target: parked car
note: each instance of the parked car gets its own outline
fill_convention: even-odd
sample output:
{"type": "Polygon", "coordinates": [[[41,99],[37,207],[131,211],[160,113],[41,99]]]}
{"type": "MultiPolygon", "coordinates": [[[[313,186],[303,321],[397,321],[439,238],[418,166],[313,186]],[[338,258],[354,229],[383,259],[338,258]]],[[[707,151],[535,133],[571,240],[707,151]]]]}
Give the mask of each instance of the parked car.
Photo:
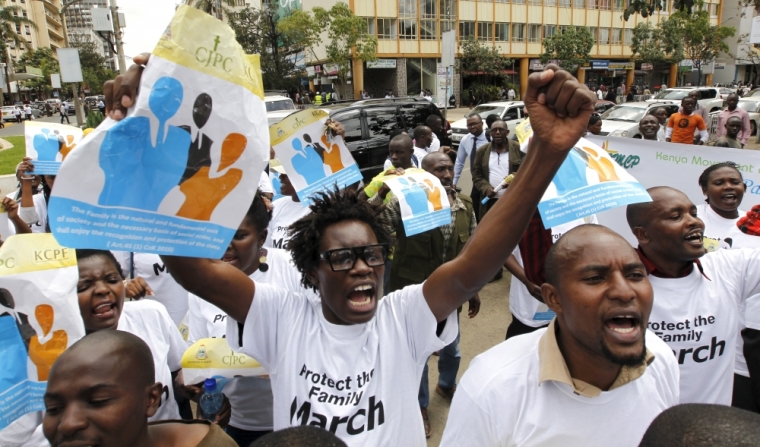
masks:
{"type": "Polygon", "coordinates": [[[617,105],[615,102],[606,100],[597,100],[595,104],[595,113],[601,114],[605,112],[616,105],[617,105]]]}
{"type": "Polygon", "coordinates": [[[2,106],[2,120],[5,121],[14,121],[16,120],[15,116],[12,112],[17,108],[14,106],[2,106]]]}
{"type": "Polygon", "coordinates": [[[265,97],[265,104],[267,112],[267,117],[268,125],[270,126],[277,123],[292,113],[296,111],[296,108],[293,102],[289,97],[280,95],[273,95],[267,94],[265,97]]]}
{"type": "Polygon", "coordinates": [[[433,104],[428,101],[373,100],[366,102],[362,101],[348,106],[332,110],[328,108],[331,118],[341,122],[345,130],[345,141],[361,171],[366,182],[382,171],[384,163],[387,158],[391,132],[397,129],[402,129],[411,133],[415,127],[424,123],[431,114],[441,116],[439,109],[433,104]]]}
{"type": "Polygon", "coordinates": [[[458,120],[451,124],[452,130],[451,138],[453,147],[458,147],[461,140],[469,133],[466,124],[468,118],[477,114],[480,116],[484,123],[484,129],[488,129],[485,121],[488,116],[496,114],[504,120],[511,134],[513,133],[516,125],[523,121],[526,117],[524,113],[524,103],[521,101],[502,101],[498,102],[492,102],[479,105],[471,111],[462,119],[458,120]]]}
{"type": "Polygon", "coordinates": [[[680,101],[689,94],[689,92],[695,89],[699,90],[701,99],[698,101],[700,106],[707,108],[710,112],[719,111],[725,106],[725,100],[731,92],[728,88],[714,87],[677,87],[666,89],[660,92],[653,98],[645,101],[651,103],[669,101],[677,102],[680,106],[680,101]]]}
{"type": "Polygon", "coordinates": [[[602,121],[602,129],[600,135],[617,137],[642,138],[638,127],[638,123],[649,110],[660,107],[666,107],[669,116],[673,113],[677,112],[680,106],[680,102],[652,103],[648,102],[628,102],[613,107],[601,115],[602,121]]]}

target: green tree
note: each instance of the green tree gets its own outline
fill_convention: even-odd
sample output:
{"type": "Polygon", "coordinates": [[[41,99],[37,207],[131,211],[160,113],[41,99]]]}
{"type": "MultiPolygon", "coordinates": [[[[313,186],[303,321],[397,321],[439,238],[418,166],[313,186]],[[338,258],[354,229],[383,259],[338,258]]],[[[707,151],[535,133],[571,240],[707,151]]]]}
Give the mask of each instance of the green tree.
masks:
{"type": "Polygon", "coordinates": [[[703,9],[690,13],[679,11],[671,15],[663,26],[671,26],[680,31],[683,44],[683,58],[692,61],[693,66],[698,72],[698,83],[702,84],[702,73],[704,66],[713,62],[718,56],[720,52],[729,53],[729,46],[724,40],[735,35],[735,28],[710,24],[709,12],[703,9]]]}
{"type": "Polygon", "coordinates": [[[248,6],[239,12],[229,16],[229,23],[235,32],[237,40],[248,54],[259,54],[264,85],[266,89],[281,90],[288,90],[298,87],[299,83],[298,76],[302,70],[297,69],[292,58],[293,54],[289,50],[292,46],[293,38],[277,30],[277,9],[269,3],[262,5],[262,9],[255,9],[248,6]]]}
{"type": "MultiPolygon", "coordinates": [[[[623,17],[627,22],[631,15],[639,14],[644,18],[651,16],[656,11],[663,10],[663,6],[670,0],[631,0],[628,7],[624,10],[623,17]]],[[[691,14],[694,6],[702,0],[675,0],[673,4],[674,11],[682,11],[691,14]]],[[[744,1],[756,2],[760,5],[760,0],[739,0],[744,1]]]]}
{"type": "Polygon", "coordinates": [[[736,61],[753,66],[753,69],[751,83],[757,86],[757,77],[760,72],[760,53],[754,44],[749,44],[749,34],[742,34],[738,40],[739,47],[738,48],[738,53],[736,56],[736,61]]]}
{"type": "Polygon", "coordinates": [[[57,58],[50,48],[40,48],[36,50],[29,50],[22,54],[14,64],[15,71],[20,72],[25,72],[27,66],[38,68],[42,71],[42,77],[19,82],[25,86],[37,92],[40,97],[43,93],[47,96],[53,90],[50,81],[50,74],[60,72],[57,58]]]}
{"type": "Polygon", "coordinates": [[[292,38],[294,46],[301,47],[311,55],[314,61],[319,60],[316,49],[322,47],[327,51],[325,61],[336,66],[340,92],[342,97],[346,97],[347,82],[352,60],[371,61],[376,60],[377,38],[368,34],[367,22],[364,18],[356,16],[346,3],[338,2],[329,10],[319,7],[314,7],[311,12],[300,10],[293,10],[289,16],[281,19],[277,26],[278,30],[292,38]],[[326,46],[322,34],[322,30],[327,32],[326,46]]]}
{"type": "Polygon", "coordinates": [[[81,39],[78,34],[70,36],[70,46],[78,49],[84,84],[90,88],[90,95],[103,94],[103,84],[109,80],[115,78],[116,74],[111,69],[107,67],[107,59],[100,55],[97,51],[97,46],[99,42],[93,42],[81,39]]]}
{"type": "Polygon", "coordinates": [[[460,42],[460,52],[456,60],[456,70],[466,77],[476,79],[472,86],[475,96],[484,100],[497,97],[500,88],[493,83],[509,67],[513,64],[513,60],[502,56],[494,46],[484,44],[473,36],[469,36],[460,42]]]}
{"type": "MultiPolygon", "coordinates": [[[[664,21],[655,26],[648,22],[639,23],[633,30],[631,44],[632,60],[638,59],[642,62],[651,64],[654,66],[663,63],[677,63],[683,60],[683,44],[679,33],[668,21],[664,21]]],[[[651,77],[654,70],[651,70],[648,75],[648,79],[647,84],[651,84],[651,77]]]]}
{"type": "Polygon", "coordinates": [[[594,39],[589,29],[584,27],[578,27],[570,26],[562,34],[558,33],[552,36],[545,38],[543,42],[544,51],[540,56],[541,61],[544,65],[550,60],[558,60],[560,67],[568,71],[572,71],[588,63],[590,59],[590,52],[594,44],[594,39]]]}

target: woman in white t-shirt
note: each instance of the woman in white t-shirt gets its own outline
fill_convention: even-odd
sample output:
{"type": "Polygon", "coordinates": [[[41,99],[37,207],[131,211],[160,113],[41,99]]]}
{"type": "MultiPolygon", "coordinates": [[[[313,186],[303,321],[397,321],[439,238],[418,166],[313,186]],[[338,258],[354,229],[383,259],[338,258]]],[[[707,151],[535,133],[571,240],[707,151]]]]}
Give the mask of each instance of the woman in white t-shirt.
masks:
{"type": "Polygon", "coordinates": [[[111,252],[104,250],[76,250],[79,273],[79,280],[77,286],[78,301],[86,333],[90,333],[101,330],[120,330],[128,332],[141,338],[150,347],[154,360],[156,381],[162,383],[164,390],[158,410],[149,420],[153,421],[181,419],[174,395],[174,379],[181,369],[181,358],[186,348],[185,342],[162,304],[148,300],[124,302],[125,290],[120,266],[111,252]]]}
{"type": "Polygon", "coordinates": [[[739,210],[747,186],[743,181],[743,177],[736,164],[732,162],[723,162],[711,166],[704,170],[698,181],[706,200],[706,204],[697,205],[697,215],[705,224],[703,242],[707,251],[712,252],[720,248],[742,248],[734,247],[732,239],[726,239],[726,235],[736,224],[740,217],[744,215],[744,211],[739,210]]]}
{"type": "MultiPolygon", "coordinates": [[[[272,248],[263,248],[271,215],[258,193],[228,247],[222,260],[234,266],[258,283],[272,284],[295,293],[307,293],[300,283],[300,275],[291,262],[288,253],[283,250],[272,248]]],[[[246,447],[260,437],[272,431],[273,425],[273,395],[269,377],[239,377],[231,380],[222,390],[230,402],[232,414],[226,432],[242,447],[246,447]]],[[[189,294],[188,331],[188,344],[190,345],[203,338],[218,338],[226,336],[227,316],[222,310],[192,294],[189,294]]]]}

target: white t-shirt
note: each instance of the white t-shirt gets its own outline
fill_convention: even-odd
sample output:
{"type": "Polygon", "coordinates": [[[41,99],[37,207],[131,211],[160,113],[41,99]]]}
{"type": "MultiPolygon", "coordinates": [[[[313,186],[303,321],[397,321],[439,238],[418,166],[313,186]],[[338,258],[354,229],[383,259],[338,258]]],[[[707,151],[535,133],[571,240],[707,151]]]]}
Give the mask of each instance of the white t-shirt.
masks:
{"type": "Polygon", "coordinates": [[[440,446],[500,446],[504,447],[561,446],[607,447],[637,446],[650,423],[660,412],[679,403],[678,368],[668,347],[654,335],[646,331],[646,346],[655,357],[642,376],[620,387],[591,398],[576,394],[569,385],[555,381],[539,382],[539,340],[547,329],[543,328],[531,333],[514,337],[477,356],[463,376],[453,400],[440,446]]]}
{"type": "Polygon", "coordinates": [[[42,430],[42,424],[44,415],[44,411],[38,411],[25,414],[0,431],[0,446],[5,447],[49,447],[50,444],[45,437],[42,430]]]}
{"type": "Polygon", "coordinates": [[[353,325],[334,325],[325,320],[320,302],[312,297],[291,293],[268,284],[256,283],[255,295],[242,332],[243,347],[238,347],[239,325],[228,319],[227,339],[232,347],[257,359],[270,373],[274,395],[274,430],[309,424],[319,426],[334,433],[350,446],[427,446],[417,398],[421,373],[429,355],[452,342],[458,333],[456,311],[449,316],[440,338],[436,335],[437,322],[424,297],[422,284],[410,286],[378,299],[376,314],[368,323],[353,325]]]}
{"type": "Polygon", "coordinates": [[[513,100],[515,98],[516,94],[514,90],[510,88],[507,94],[509,100],[513,100]]]}
{"type": "MultiPolygon", "coordinates": [[[[242,430],[261,431],[272,430],[272,420],[273,398],[270,379],[259,377],[242,377],[230,380],[222,391],[229,398],[232,410],[229,424],[242,430]]],[[[226,336],[227,316],[222,310],[192,294],[189,294],[188,332],[188,346],[203,338],[218,338],[226,336]]],[[[249,277],[258,283],[274,284],[293,292],[305,292],[300,283],[301,276],[291,261],[287,251],[276,249],[267,249],[267,263],[270,267],[266,272],[256,271],[249,277]]]]}
{"type": "Polygon", "coordinates": [[[284,248],[289,238],[287,235],[287,228],[293,223],[302,217],[310,213],[310,209],[299,202],[295,202],[290,196],[285,196],[272,202],[272,218],[268,227],[268,234],[264,246],[268,248],[284,248]]]}
{"type": "Polygon", "coordinates": [[[187,346],[175,325],[162,305],[154,301],[146,300],[125,302],[118,324],[117,329],[123,331],[128,332],[142,339],[149,347],[153,356],[155,369],[156,381],[163,385],[163,391],[161,397],[161,403],[156,413],[149,421],[157,421],[175,419],[180,419],[178,407],[174,397],[173,384],[171,372],[181,370],[181,358],[187,346]]]}
{"type": "MultiPolygon", "coordinates": [[[[547,325],[553,319],[556,314],[548,308],[546,304],[541,302],[532,296],[525,285],[520,281],[513,277],[510,286],[510,294],[509,303],[510,311],[519,321],[528,326],[533,327],[538,327],[547,325]]],[[[552,242],[555,243],[563,234],[580,225],[587,224],[597,224],[598,222],[596,215],[592,215],[585,218],[575,220],[552,228],[552,242]]],[[[523,260],[518,245],[513,253],[519,265],[524,268],[523,260]]]]}
{"type": "MultiPolygon", "coordinates": [[[[430,153],[439,151],[441,144],[440,146],[440,141],[435,133],[432,133],[432,141],[429,147],[425,149],[427,153],[430,153]]],[[[420,161],[421,163],[421,158],[420,161]]]]}
{"type": "Polygon", "coordinates": [[[162,304],[166,309],[175,326],[179,326],[188,309],[187,291],[175,281],[165,266],[159,255],[144,253],[134,253],[134,266],[131,268],[130,252],[112,251],[121,266],[124,276],[129,276],[131,272],[134,277],[142,277],[148,284],[154,292],[153,296],[145,296],[144,299],[154,300],[162,304]]]}
{"type": "MultiPolygon", "coordinates": [[[[742,238],[730,235],[735,231],[741,233],[736,227],[736,223],[740,217],[733,219],[726,219],[716,213],[709,205],[705,203],[697,206],[697,215],[705,223],[704,240],[706,249],[710,252],[720,249],[745,248],[756,248],[751,245],[743,245],[742,242],[748,240],[745,238],[754,238],[753,236],[748,236],[741,234],[746,237],[742,238]]],[[[739,374],[745,377],[749,377],[749,373],[743,353],[743,340],[740,332],[744,327],[744,302],[740,303],[739,322],[739,331],[737,335],[736,348],[735,373],[739,374]]],[[[739,216],[744,216],[746,212],[739,210],[739,216]]]]}
{"type": "MultiPolygon", "coordinates": [[[[31,222],[29,225],[33,233],[46,233],[47,217],[47,204],[45,200],[43,191],[33,195],[33,212],[31,207],[21,207],[19,203],[19,214],[25,222],[31,222]]],[[[11,230],[12,234],[15,234],[15,228],[11,223],[9,227],[11,230]]]]}
{"type": "MultiPolygon", "coordinates": [[[[509,152],[506,150],[500,154],[493,150],[489,150],[489,182],[495,190],[509,174],[509,152]]],[[[499,198],[506,192],[506,188],[501,190],[496,194],[499,198]]]]}
{"type": "Polygon", "coordinates": [[[731,405],[737,334],[740,326],[739,317],[740,308],[749,297],[760,293],[760,277],[757,273],[757,267],[760,263],[760,251],[744,249],[720,250],[707,254],[700,259],[706,279],[700,272],[696,265],[689,276],[682,278],[660,278],[650,275],[649,279],[654,291],[654,302],[649,321],[649,328],[662,338],[675,354],[681,373],[681,402],[731,405]]]}

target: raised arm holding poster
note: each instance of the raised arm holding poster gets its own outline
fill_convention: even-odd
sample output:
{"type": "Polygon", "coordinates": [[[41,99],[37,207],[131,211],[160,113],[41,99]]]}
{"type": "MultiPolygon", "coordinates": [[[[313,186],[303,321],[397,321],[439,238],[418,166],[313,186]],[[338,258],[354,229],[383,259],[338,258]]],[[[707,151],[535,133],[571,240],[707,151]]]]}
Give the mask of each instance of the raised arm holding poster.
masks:
{"type": "Polygon", "coordinates": [[[57,175],[62,162],[83,137],[83,131],[77,127],[55,123],[50,123],[35,121],[27,121],[24,125],[26,149],[26,156],[32,158],[35,170],[31,174],[42,175],[57,175]]]}
{"type": "Polygon", "coordinates": [[[61,353],[84,335],[84,328],[79,309],[76,287],[79,277],[74,249],[61,247],[50,234],[38,234],[18,235],[8,238],[0,249],[0,359],[0,430],[27,413],[44,410],[43,397],[50,368],[61,353]]]}
{"type": "Polygon", "coordinates": [[[281,163],[303,206],[308,206],[312,195],[317,192],[327,190],[336,185],[341,188],[361,180],[362,176],[342,137],[338,135],[333,135],[327,124],[328,113],[319,109],[308,109],[290,115],[280,122],[270,127],[270,139],[277,157],[281,163]]]}
{"type": "MultiPolygon", "coordinates": [[[[609,154],[601,147],[582,137],[570,152],[546,191],[538,206],[539,212],[546,228],[551,228],[610,209],[634,203],[652,201],[646,190],[632,175],[610,158],[609,154]]],[[[517,126],[516,132],[523,148],[532,133],[526,121],[517,126]]]]}
{"type": "Polygon", "coordinates": [[[388,179],[385,182],[398,199],[405,233],[410,236],[449,224],[451,220],[450,206],[446,191],[437,177],[426,172],[414,172],[388,179]]]}
{"type": "Polygon", "coordinates": [[[141,93],[125,119],[118,122],[108,119],[86,137],[61,167],[50,202],[50,226],[58,241],[65,246],[213,258],[221,258],[253,198],[261,174],[269,157],[269,143],[258,56],[246,55],[230,28],[222,22],[191,7],[182,4],[156,47],[142,75],[140,86],[141,93]]]}

